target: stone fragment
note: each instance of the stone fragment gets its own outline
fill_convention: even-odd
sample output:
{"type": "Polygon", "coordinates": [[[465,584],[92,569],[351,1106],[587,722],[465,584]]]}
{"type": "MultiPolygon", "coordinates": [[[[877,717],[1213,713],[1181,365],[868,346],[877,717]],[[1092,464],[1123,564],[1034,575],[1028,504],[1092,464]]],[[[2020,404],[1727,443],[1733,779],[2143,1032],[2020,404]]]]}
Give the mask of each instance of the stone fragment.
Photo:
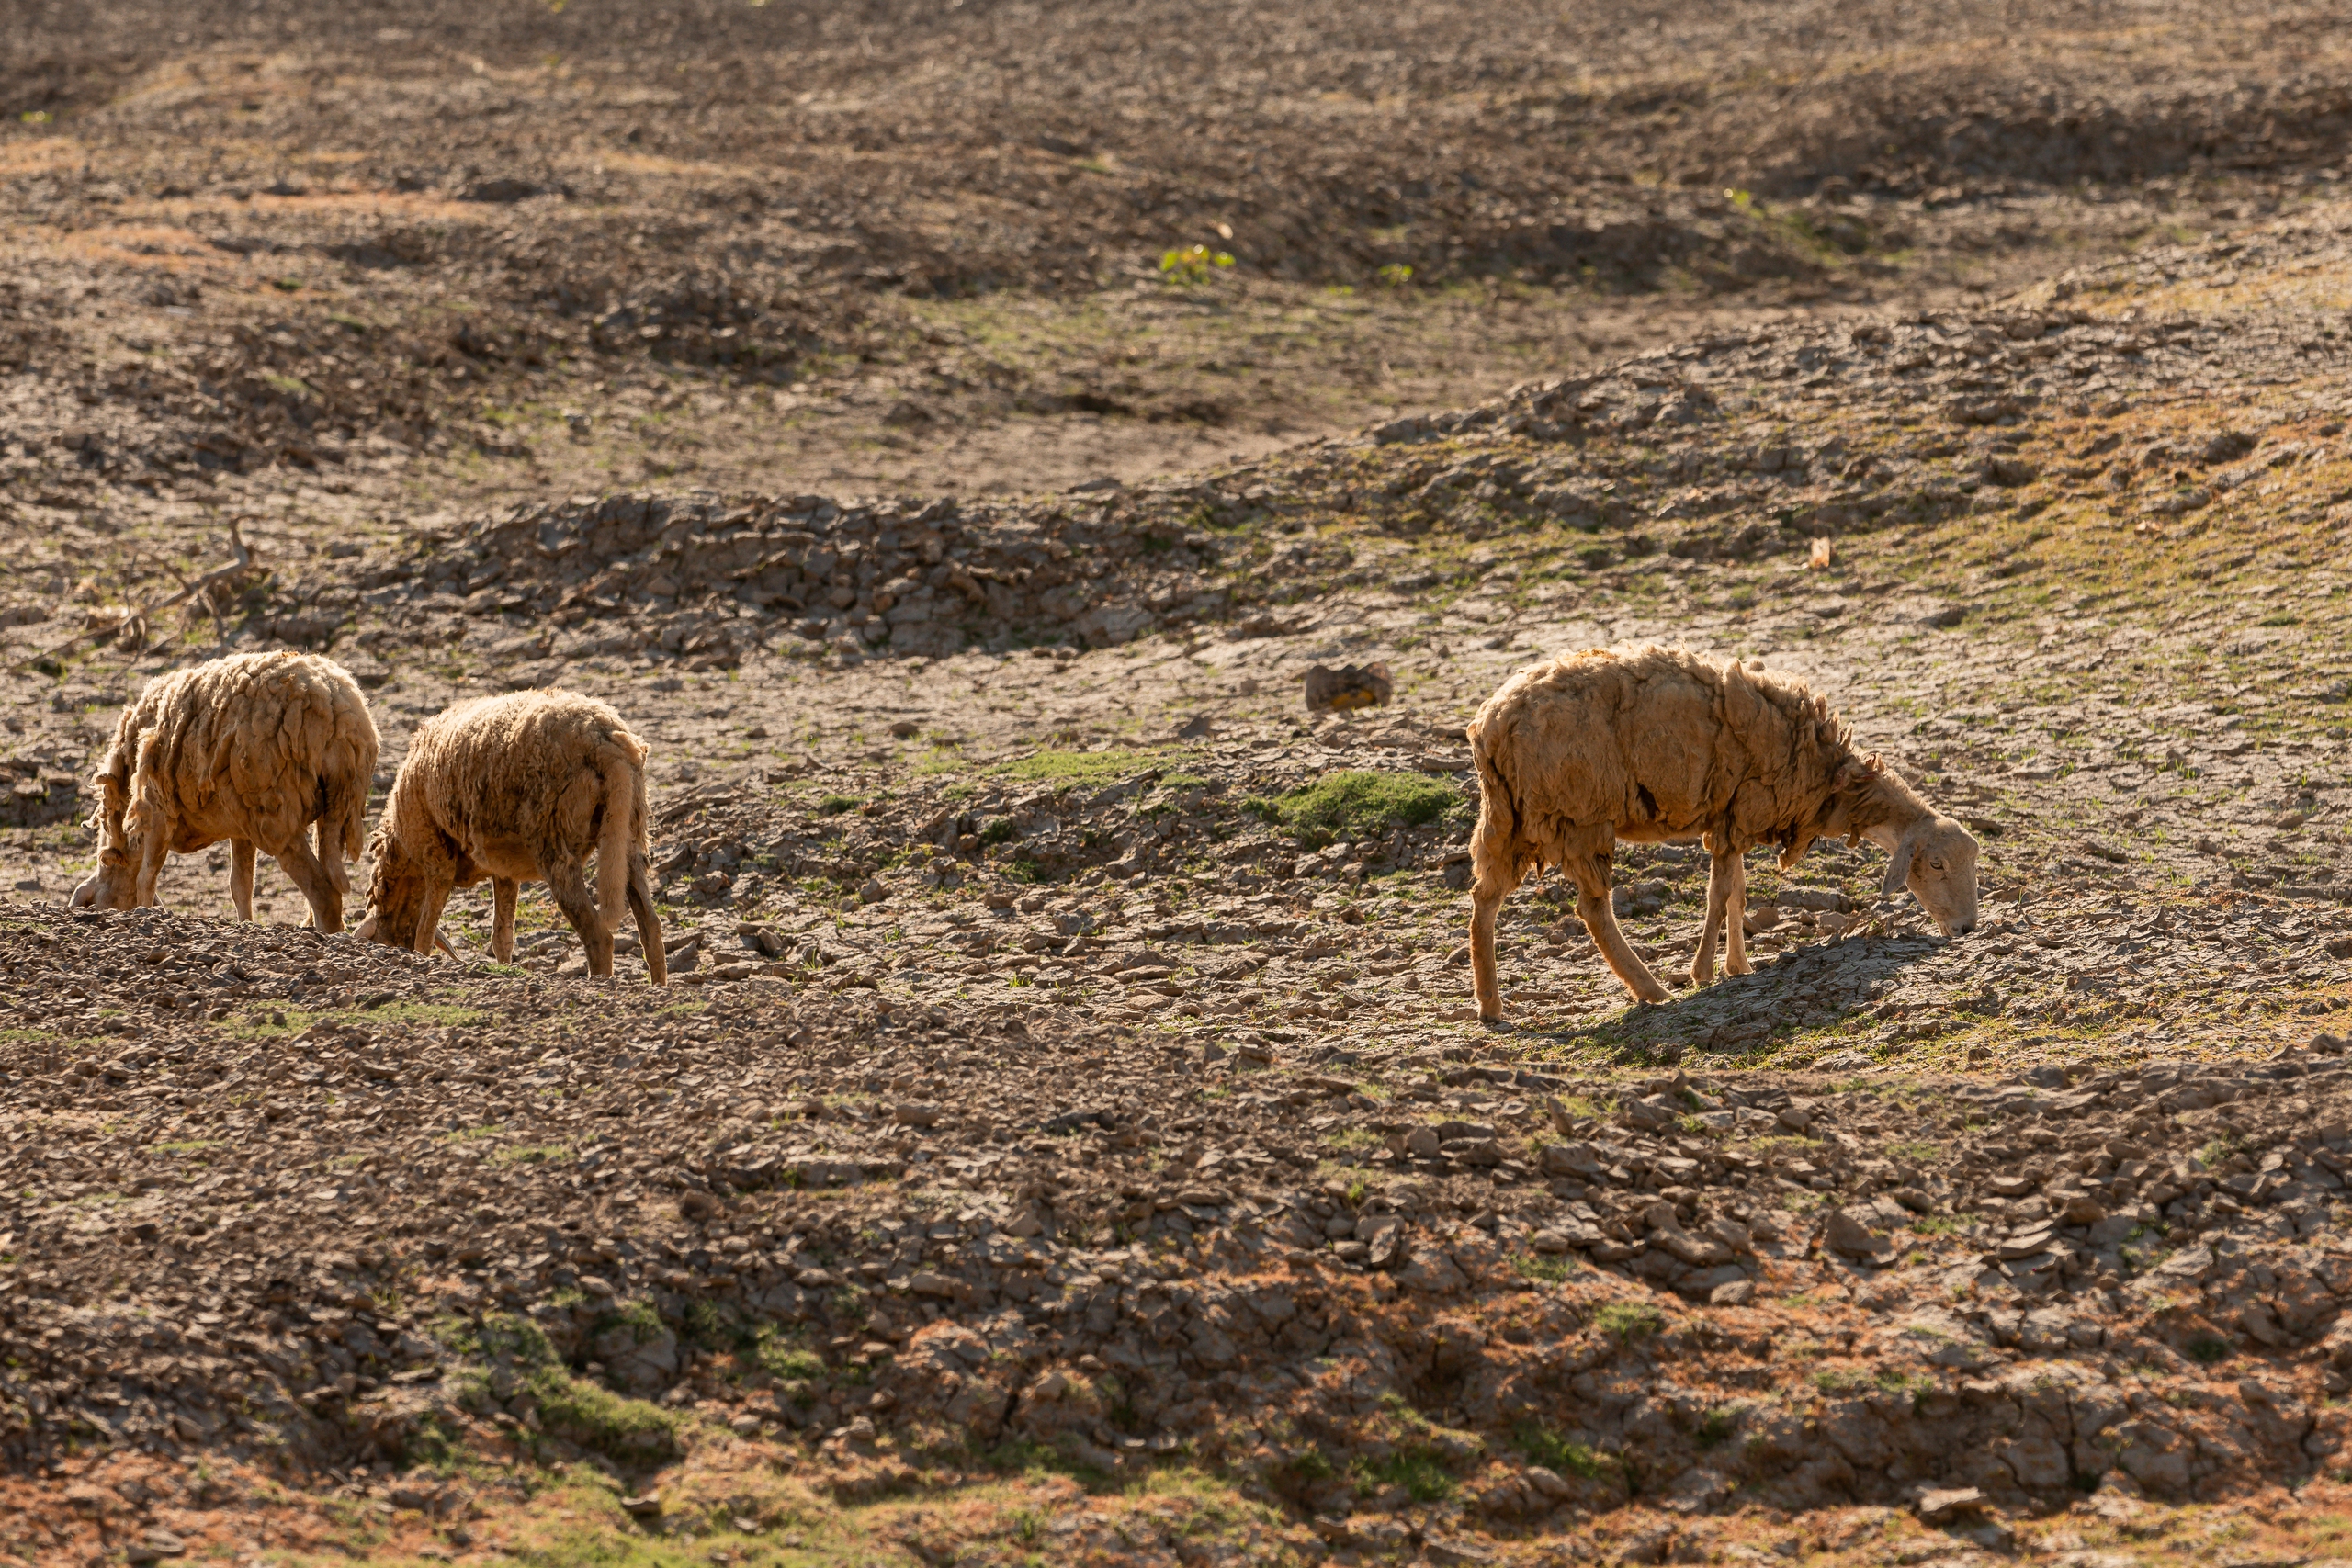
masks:
{"type": "Polygon", "coordinates": [[[1388,705],[1393,694],[1393,678],[1385,663],[1376,662],[1367,666],[1347,666],[1335,670],[1319,664],[1307,671],[1304,678],[1305,705],[1312,712],[1346,711],[1388,705]]]}
{"type": "Polygon", "coordinates": [[[1987,1502],[1986,1494],[1975,1487],[1923,1489],[1915,1498],[1914,1510],[1922,1522],[1933,1526],[1945,1525],[1980,1514],[1987,1502]]]}
{"type": "Polygon", "coordinates": [[[1859,1259],[1879,1259],[1890,1256],[1894,1248],[1887,1239],[1871,1232],[1865,1222],[1849,1210],[1841,1208],[1830,1212],[1825,1222],[1823,1245],[1835,1253],[1859,1259]]]}

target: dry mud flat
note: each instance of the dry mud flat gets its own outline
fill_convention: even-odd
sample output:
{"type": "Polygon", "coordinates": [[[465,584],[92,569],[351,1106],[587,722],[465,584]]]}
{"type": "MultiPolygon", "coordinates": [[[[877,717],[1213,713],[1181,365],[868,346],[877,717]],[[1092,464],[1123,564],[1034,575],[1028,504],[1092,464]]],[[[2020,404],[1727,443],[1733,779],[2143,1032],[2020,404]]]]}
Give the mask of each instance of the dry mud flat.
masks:
{"type": "MultiPolygon", "coordinates": [[[[2341,1041],[2260,1064],[2033,1074],[2034,1082],[1678,1073],[1622,1082],[1608,1103],[1467,1047],[1177,1050],[1167,1038],[1043,1016],[991,1026],[856,989],[795,998],[789,982],[722,981],[689,1009],[649,988],[436,976],[434,964],[278,929],[252,932],[169,913],[82,918],[26,911],[7,922],[6,962],[27,1002],[73,991],[104,1017],[230,953],[232,1029],[155,1020],[110,1050],[41,1062],[11,1043],[9,1385],[19,1497],[72,1476],[71,1514],[28,1510],[7,1544],[34,1562],[164,1529],[189,1543],[512,1546],[566,1561],[549,1521],[686,1536],[754,1562],[775,1540],[889,1540],[922,1561],[1022,1561],[1035,1521],[956,1502],[1003,1464],[1071,1468],[1102,1490],[1100,1508],[1054,1538],[1071,1561],[1183,1561],[1193,1531],[1263,1554],[1702,1561],[1745,1551],[2003,1553],[2188,1528],[2142,1498],[2232,1497],[2331,1468],[2352,1353],[2334,1329],[2352,1260],[2331,1224],[2352,1141],[2341,1041]],[[241,1460],[215,1476],[142,1458],[182,1453],[241,1460]],[[518,1508],[517,1482],[560,1491],[557,1517],[518,1508]]],[[[2194,1528],[2227,1541],[2257,1528],[2234,1511],[2196,1511],[2194,1528]]]]}
{"type": "MultiPolygon", "coordinates": [[[[93,650],[64,582],[12,598],[11,656],[49,660],[4,709],[12,774],[0,1152],[0,1421],[12,1469],[0,1544],[28,1562],[208,1551],[741,1562],[2269,1562],[2324,1558],[2342,1538],[2344,1080],[2346,593],[2345,215],[2334,210],[2076,273],[1984,312],[1709,338],[1471,408],[1174,482],[1019,503],[775,496],[599,498],[281,562],[187,629],[168,616],[93,650]],[[389,745],[458,693],[552,677],[617,699],[655,740],[664,903],[687,986],[588,983],[541,905],[517,965],[426,963],[284,927],[221,923],[217,873],[180,864],[162,911],[75,919],[54,905],[86,849],[74,785],[115,702],[224,630],[238,642],[322,641],[371,681],[389,745]],[[1876,857],[1833,852],[1758,885],[1768,966],[1655,1009],[1627,1010],[1541,891],[1515,899],[1506,933],[1513,1028],[1463,1020],[1460,716],[1510,668],[1545,649],[1668,635],[1800,669],[1987,845],[1988,920],[1951,945],[1872,899],[1876,857]],[[1306,666],[1370,658],[1399,676],[1392,709],[1309,720],[1295,705],[1306,666]]],[[[1699,870],[1673,846],[1626,858],[1628,921],[1666,967],[1687,950],[1699,870]]]]}

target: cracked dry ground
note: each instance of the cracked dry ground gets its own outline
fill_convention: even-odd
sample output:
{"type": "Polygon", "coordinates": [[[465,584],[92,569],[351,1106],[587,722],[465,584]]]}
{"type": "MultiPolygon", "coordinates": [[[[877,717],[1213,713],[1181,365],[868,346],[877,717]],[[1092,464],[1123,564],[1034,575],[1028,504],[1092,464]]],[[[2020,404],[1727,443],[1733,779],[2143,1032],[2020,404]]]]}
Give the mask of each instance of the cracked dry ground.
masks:
{"type": "MultiPolygon", "coordinates": [[[[2324,208],[2292,222],[2067,276],[1980,314],[1708,339],[1478,407],[1182,480],[1020,503],[661,497],[567,504],[460,530],[295,561],[223,614],[241,644],[284,635],[269,594],[300,595],[373,688],[392,764],[413,720],[462,691],[547,678],[611,696],[653,738],[662,891],[684,985],[588,981],[540,902],[517,964],[434,962],[220,915],[219,874],[182,862],[160,911],[75,918],[56,906],[87,850],[72,789],[118,701],[213,637],[57,653],[2,715],[12,748],[0,1140],[0,1549],[28,1563],[192,1557],[808,1562],[2280,1562],[2326,1558],[2346,1533],[2352,1243],[2338,1224],[2352,1110],[2334,1015],[2345,1003],[2343,511],[2352,477],[2341,389],[2352,214],[2324,208]],[[1986,844],[1987,919],[1948,945],[1873,897],[1876,856],[1834,850],[1757,884],[1758,974],[1628,1011],[1543,885],[1507,913],[1508,1027],[1465,1018],[1463,717],[1506,671],[1541,650],[1667,636],[1801,670],[1986,844]],[[1374,657],[1397,676],[1390,708],[1309,719],[1296,699],[1306,665],[1374,657]]],[[[1627,921],[1665,968],[1687,955],[1701,873],[1669,845],[1625,855],[1627,921]]],[[[78,622],[40,602],[11,635],[51,649],[78,622]]]]}

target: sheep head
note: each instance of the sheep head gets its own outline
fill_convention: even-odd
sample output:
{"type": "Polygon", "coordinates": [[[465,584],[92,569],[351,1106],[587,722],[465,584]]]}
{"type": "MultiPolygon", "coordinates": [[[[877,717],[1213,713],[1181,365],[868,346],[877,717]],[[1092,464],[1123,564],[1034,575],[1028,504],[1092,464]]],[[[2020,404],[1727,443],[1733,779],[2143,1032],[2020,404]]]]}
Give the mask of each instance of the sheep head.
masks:
{"type": "Polygon", "coordinates": [[[371,875],[367,916],[352,932],[356,938],[416,952],[430,952],[429,941],[420,941],[421,930],[430,900],[430,876],[423,867],[412,864],[397,840],[380,825],[368,844],[371,875]]]}
{"type": "Polygon", "coordinates": [[[1978,844],[1965,828],[1950,818],[1931,814],[1919,818],[1903,832],[1893,850],[1882,896],[1890,899],[1906,886],[1948,939],[1972,931],[1976,923],[1978,904],[1978,844]]]}
{"type": "Polygon", "coordinates": [[[74,888],[69,905],[75,908],[130,909],[136,907],[136,868],[129,852],[119,845],[107,845],[100,848],[98,870],[74,888]]]}
{"type": "Polygon", "coordinates": [[[120,780],[109,773],[102,773],[96,779],[100,798],[88,825],[100,848],[96,871],[75,887],[69,907],[105,909],[130,909],[138,907],[137,862],[127,827],[128,796],[120,780]]]}

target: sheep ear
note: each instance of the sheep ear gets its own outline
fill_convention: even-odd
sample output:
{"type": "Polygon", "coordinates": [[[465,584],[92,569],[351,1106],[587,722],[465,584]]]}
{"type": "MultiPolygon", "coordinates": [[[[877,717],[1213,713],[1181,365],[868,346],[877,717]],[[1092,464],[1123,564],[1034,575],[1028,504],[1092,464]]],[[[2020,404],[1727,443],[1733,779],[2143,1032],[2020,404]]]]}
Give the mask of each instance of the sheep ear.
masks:
{"type": "Polygon", "coordinates": [[[1882,900],[1894,900],[1905,889],[1914,858],[1916,844],[1913,838],[1906,835],[1892,852],[1890,863],[1882,889],[1882,900]]]}

